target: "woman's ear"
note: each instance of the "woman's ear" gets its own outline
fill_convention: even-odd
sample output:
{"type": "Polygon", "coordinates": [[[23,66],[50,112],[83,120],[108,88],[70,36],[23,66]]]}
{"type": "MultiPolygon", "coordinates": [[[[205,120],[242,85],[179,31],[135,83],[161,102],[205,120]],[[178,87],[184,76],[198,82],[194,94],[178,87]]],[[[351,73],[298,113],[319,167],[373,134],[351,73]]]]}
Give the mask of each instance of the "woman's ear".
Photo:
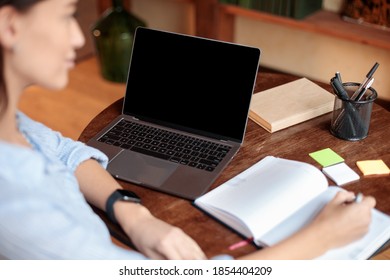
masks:
{"type": "Polygon", "coordinates": [[[4,49],[8,49],[11,50],[15,48],[17,35],[16,29],[17,31],[16,25],[17,23],[18,13],[15,8],[12,7],[8,5],[9,6],[4,6],[0,8],[0,43],[4,49]]]}

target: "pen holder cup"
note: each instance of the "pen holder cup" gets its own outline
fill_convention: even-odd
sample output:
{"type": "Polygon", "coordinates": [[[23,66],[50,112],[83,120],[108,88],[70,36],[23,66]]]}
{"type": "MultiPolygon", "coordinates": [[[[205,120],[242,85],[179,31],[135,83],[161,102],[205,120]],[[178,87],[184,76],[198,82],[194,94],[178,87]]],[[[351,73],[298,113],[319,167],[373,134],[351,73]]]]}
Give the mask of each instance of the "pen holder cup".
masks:
{"type": "Polygon", "coordinates": [[[351,97],[359,87],[360,83],[349,82],[342,84],[349,97],[349,99],[340,98],[337,94],[335,95],[334,108],[332,114],[330,132],[335,136],[341,139],[352,141],[356,141],[361,140],[367,137],[370,123],[372,108],[373,104],[377,97],[377,93],[375,89],[371,87],[367,89],[363,96],[358,100],[353,100],[351,97]]]}

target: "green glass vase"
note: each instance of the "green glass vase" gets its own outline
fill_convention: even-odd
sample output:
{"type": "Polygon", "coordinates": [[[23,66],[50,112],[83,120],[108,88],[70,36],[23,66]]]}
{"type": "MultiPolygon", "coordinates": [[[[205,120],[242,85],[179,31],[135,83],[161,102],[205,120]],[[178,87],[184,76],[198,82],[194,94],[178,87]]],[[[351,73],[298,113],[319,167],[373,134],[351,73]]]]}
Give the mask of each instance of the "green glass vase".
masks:
{"type": "Polygon", "coordinates": [[[99,61],[102,75],[105,79],[115,82],[124,83],[126,82],[135,30],[139,26],[146,26],[145,22],[141,19],[133,15],[124,8],[122,0],[112,0],[112,7],[105,11],[101,17],[92,28],[92,34],[97,56],[99,61]]]}

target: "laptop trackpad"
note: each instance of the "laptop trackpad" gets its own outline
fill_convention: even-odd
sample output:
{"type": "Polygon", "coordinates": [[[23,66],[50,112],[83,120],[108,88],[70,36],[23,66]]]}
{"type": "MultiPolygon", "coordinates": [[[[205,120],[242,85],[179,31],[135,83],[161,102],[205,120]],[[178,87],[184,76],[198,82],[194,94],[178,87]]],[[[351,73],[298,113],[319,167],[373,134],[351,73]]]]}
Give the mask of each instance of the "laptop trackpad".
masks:
{"type": "Polygon", "coordinates": [[[109,163],[107,169],[114,177],[139,184],[151,186],[161,186],[171,174],[175,171],[178,166],[178,164],[149,156],[125,150],[124,150],[109,163]]]}

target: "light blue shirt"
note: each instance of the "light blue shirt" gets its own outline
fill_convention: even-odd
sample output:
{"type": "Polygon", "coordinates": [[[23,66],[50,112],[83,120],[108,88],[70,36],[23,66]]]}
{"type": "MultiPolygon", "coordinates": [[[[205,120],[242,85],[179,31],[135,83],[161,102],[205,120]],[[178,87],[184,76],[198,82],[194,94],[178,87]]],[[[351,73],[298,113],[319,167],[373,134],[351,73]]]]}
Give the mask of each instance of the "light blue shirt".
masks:
{"type": "Polygon", "coordinates": [[[32,120],[20,112],[18,118],[20,131],[24,134],[33,147],[33,150],[4,142],[0,142],[0,255],[9,259],[144,259],[145,257],[138,253],[120,248],[112,243],[108,229],[100,218],[96,215],[88,204],[80,191],[74,172],[77,166],[83,161],[90,158],[95,158],[104,166],[108,163],[105,155],[97,150],[83,144],[64,137],[41,124],[32,120]]]}
{"type": "Polygon", "coordinates": [[[137,252],[121,248],[112,243],[109,232],[105,224],[93,211],[80,191],[77,179],[74,174],[76,168],[82,161],[92,158],[96,159],[105,167],[107,163],[107,158],[103,153],[80,142],[67,138],[39,123],[32,120],[22,113],[17,113],[19,128],[33,147],[32,149],[0,141],[0,258],[11,259],[146,259],[143,255],[137,252]]]}

